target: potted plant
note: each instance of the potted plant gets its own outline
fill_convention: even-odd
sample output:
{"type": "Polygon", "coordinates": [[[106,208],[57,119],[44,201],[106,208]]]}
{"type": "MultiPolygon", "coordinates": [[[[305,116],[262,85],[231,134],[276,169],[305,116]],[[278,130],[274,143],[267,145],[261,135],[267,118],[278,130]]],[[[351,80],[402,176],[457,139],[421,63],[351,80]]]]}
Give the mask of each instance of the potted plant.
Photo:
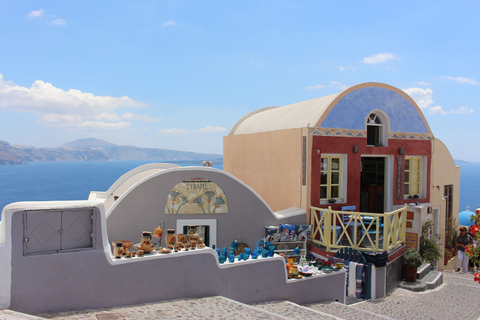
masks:
{"type": "Polygon", "coordinates": [[[412,248],[408,248],[404,254],[403,259],[404,257],[403,272],[403,273],[405,281],[409,281],[413,282],[416,281],[417,268],[421,266],[423,262],[420,253],[416,251],[416,250],[412,248]]]}

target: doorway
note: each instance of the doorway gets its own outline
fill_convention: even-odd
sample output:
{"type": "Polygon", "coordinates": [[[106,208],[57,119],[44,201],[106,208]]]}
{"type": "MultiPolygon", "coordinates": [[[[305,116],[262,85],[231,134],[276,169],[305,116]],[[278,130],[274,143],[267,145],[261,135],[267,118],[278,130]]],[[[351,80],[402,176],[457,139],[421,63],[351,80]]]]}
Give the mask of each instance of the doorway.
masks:
{"type": "Polygon", "coordinates": [[[360,212],[380,213],[384,213],[385,205],[385,157],[362,157],[361,164],[361,179],[360,188],[361,186],[360,195],[361,193],[360,202],[360,212]]]}

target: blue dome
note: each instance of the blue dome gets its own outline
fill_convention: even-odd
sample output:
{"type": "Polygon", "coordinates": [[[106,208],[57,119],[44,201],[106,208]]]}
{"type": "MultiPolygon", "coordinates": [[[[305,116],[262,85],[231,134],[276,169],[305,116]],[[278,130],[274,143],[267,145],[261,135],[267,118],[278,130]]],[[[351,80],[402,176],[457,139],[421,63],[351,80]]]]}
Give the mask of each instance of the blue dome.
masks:
{"type": "Polygon", "coordinates": [[[472,225],[474,223],[472,222],[471,221],[471,215],[475,214],[474,213],[474,212],[467,210],[459,213],[459,221],[460,225],[468,227],[472,225]]]}

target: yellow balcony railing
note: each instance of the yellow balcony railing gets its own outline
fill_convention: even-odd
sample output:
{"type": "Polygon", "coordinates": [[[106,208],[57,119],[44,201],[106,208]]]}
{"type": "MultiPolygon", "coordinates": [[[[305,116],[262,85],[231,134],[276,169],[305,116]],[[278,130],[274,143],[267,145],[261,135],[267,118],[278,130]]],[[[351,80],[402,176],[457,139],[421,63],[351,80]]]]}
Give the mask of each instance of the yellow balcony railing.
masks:
{"type": "Polygon", "coordinates": [[[400,244],[405,244],[406,225],[407,205],[392,212],[386,212],[382,214],[376,213],[367,213],[332,210],[330,206],[327,210],[315,207],[311,207],[311,213],[310,222],[312,226],[311,241],[325,247],[328,252],[331,249],[337,249],[345,247],[350,247],[362,251],[368,251],[377,252],[390,250],[400,244]]]}

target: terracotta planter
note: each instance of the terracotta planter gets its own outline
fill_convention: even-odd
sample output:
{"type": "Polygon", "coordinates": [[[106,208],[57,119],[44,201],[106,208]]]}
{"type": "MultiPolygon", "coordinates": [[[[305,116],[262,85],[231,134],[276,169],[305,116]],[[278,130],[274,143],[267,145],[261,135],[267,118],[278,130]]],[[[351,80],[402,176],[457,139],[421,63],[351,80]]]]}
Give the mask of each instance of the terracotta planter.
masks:
{"type": "Polygon", "coordinates": [[[416,281],[417,273],[417,267],[410,267],[407,265],[403,265],[403,274],[405,281],[414,282],[416,281]]]}

